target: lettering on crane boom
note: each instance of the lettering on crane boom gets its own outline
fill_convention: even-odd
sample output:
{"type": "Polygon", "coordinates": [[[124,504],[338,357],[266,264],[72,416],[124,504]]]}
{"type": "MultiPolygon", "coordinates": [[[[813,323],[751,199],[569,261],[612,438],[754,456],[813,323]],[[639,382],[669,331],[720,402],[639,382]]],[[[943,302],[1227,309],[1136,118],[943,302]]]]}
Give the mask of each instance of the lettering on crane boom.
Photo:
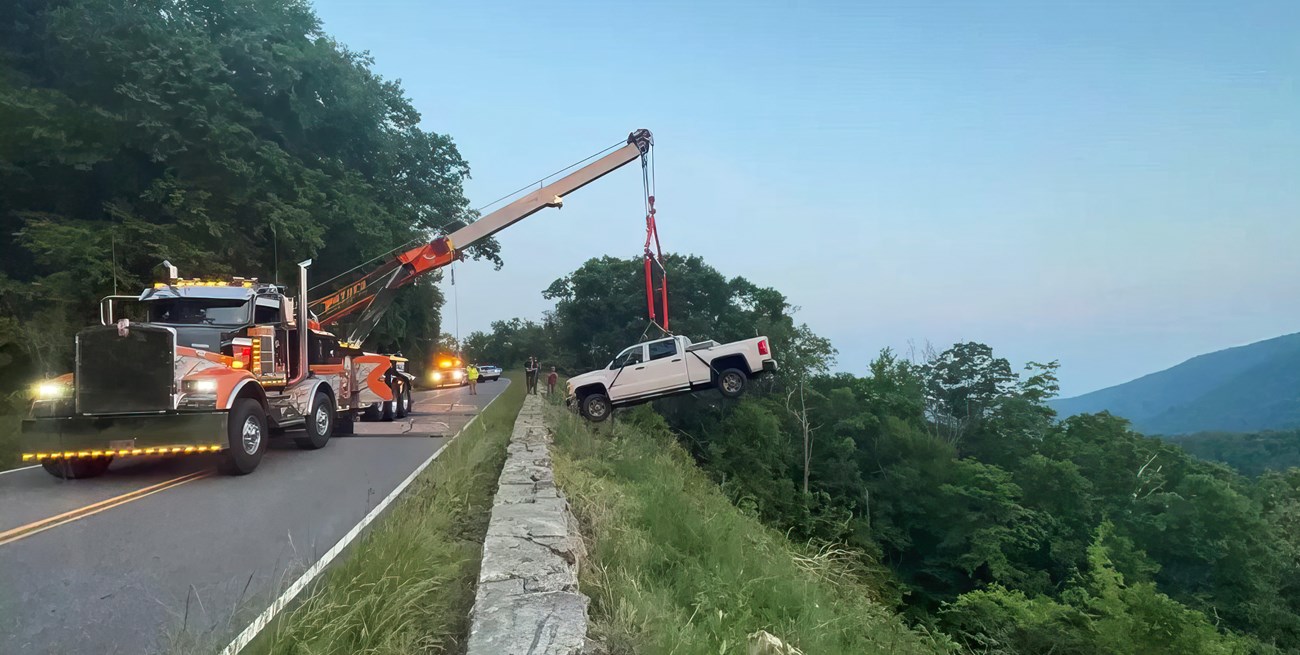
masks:
{"type": "Polygon", "coordinates": [[[363,279],[355,283],[346,287],[322,300],[324,307],[323,311],[326,313],[330,312],[335,305],[345,302],[366,289],[367,285],[367,280],[363,279]]]}

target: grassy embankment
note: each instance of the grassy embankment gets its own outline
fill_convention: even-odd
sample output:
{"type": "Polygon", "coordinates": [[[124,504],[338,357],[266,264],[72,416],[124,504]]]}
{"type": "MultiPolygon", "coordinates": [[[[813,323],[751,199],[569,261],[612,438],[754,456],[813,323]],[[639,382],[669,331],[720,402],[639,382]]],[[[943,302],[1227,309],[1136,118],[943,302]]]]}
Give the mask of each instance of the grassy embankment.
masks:
{"type": "Polygon", "coordinates": [[[377,525],[351,548],[342,561],[334,565],[303,601],[277,621],[246,652],[255,653],[370,654],[463,651],[491,506],[509,437],[525,393],[521,375],[509,374],[511,385],[487,410],[438,457],[377,525]]]}
{"type": "Polygon", "coordinates": [[[705,654],[746,653],[747,635],[763,629],[808,653],[936,653],[947,649],[909,628],[889,608],[871,600],[878,595],[847,554],[832,548],[810,553],[736,508],[680,447],[656,414],[638,410],[638,421],[591,427],[559,407],[548,407],[548,418],[556,431],[556,476],[583,528],[590,554],[580,573],[580,589],[591,598],[592,635],[614,654],[637,653],[705,654]]]}

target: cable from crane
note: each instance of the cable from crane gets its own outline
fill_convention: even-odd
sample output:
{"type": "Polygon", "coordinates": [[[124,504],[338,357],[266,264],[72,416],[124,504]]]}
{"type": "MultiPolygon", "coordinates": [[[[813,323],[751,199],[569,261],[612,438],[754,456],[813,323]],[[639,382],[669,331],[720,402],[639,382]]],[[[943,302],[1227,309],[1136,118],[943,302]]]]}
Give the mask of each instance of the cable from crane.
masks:
{"type": "Polygon", "coordinates": [[[658,327],[665,333],[671,334],[669,327],[668,300],[668,283],[666,270],[663,264],[663,256],[657,229],[655,201],[656,185],[653,158],[653,150],[642,157],[643,187],[645,195],[646,225],[646,237],[644,245],[644,267],[648,316],[651,323],[658,327]],[[655,271],[658,272],[659,284],[657,289],[655,283],[655,271]],[[658,309],[656,305],[656,290],[659,297],[658,309]],[[654,244],[654,252],[650,247],[652,240],[654,244]]]}

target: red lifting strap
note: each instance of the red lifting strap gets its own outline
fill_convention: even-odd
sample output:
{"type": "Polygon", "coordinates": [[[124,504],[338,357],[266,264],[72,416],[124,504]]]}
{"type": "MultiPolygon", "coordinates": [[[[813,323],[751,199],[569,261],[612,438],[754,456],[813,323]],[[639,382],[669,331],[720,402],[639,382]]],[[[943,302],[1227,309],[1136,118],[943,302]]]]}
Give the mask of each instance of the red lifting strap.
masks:
{"type": "Polygon", "coordinates": [[[648,195],[648,202],[649,207],[646,217],[646,232],[644,268],[645,267],[647,307],[650,321],[656,324],[666,332],[669,332],[668,304],[667,289],[668,285],[666,271],[663,265],[661,249],[655,221],[654,195],[648,195]],[[660,311],[658,315],[662,321],[657,321],[654,275],[655,268],[659,271],[660,283],[659,290],[660,300],[660,311]],[[652,239],[656,248],[652,251],[650,247],[652,239]]]}

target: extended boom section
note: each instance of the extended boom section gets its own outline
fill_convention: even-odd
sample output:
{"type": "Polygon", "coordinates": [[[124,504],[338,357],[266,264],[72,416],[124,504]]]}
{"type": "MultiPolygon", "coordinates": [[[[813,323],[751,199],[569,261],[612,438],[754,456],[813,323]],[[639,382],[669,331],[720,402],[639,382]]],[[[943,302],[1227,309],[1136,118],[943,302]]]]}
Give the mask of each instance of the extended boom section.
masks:
{"type": "Polygon", "coordinates": [[[358,347],[375,327],[394,299],[398,290],[414,282],[418,277],[462,258],[465,249],[546,208],[562,206],[564,197],[634,161],[644,160],[653,146],[653,137],[649,130],[641,129],[630,134],[625,144],[555,181],[545,185],[445,236],[387,258],[370,271],[341,285],[332,285],[332,293],[311,301],[310,308],[323,326],[333,324],[350,315],[359,314],[344,342],[351,347],[358,347]]]}

